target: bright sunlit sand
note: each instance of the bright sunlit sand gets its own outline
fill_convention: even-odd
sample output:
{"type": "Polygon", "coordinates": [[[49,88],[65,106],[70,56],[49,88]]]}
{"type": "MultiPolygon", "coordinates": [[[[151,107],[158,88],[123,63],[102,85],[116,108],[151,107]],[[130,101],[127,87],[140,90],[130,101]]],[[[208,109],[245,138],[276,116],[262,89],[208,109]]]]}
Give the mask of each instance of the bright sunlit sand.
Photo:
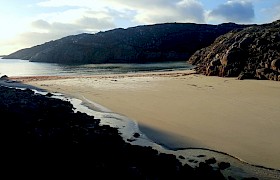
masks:
{"type": "Polygon", "coordinates": [[[201,147],[221,151],[240,158],[250,163],[278,169],[280,169],[280,143],[279,139],[280,135],[280,113],[279,109],[280,99],[280,83],[273,81],[247,80],[242,81],[231,78],[209,77],[195,74],[187,75],[189,71],[182,71],[180,72],[135,74],[136,75],[122,75],[79,77],[45,77],[19,78],[25,83],[39,87],[54,92],[61,92],[82,99],[87,99],[106,107],[112,111],[122,114],[138,122],[142,131],[151,139],[172,148],[201,147]]]}

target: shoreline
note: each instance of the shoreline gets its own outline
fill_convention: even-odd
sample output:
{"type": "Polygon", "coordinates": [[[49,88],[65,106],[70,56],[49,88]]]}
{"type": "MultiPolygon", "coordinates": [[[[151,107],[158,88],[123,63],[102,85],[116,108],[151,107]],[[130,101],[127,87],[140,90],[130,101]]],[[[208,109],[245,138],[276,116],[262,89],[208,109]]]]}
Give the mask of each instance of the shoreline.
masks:
{"type": "MultiPolygon", "coordinates": [[[[98,90],[95,95],[101,92],[101,90],[106,91],[105,95],[112,94],[107,91],[113,91],[117,89],[118,92],[120,92],[120,90],[125,91],[125,88],[119,89],[121,87],[113,85],[119,83],[124,86],[123,81],[127,81],[127,79],[133,79],[133,81],[136,81],[136,84],[141,84],[145,86],[145,81],[150,81],[150,84],[161,83],[167,81],[166,79],[178,81],[184,81],[184,79],[190,80],[190,77],[198,79],[198,78],[207,79],[209,80],[202,83],[211,84],[211,80],[215,79],[219,81],[218,84],[214,81],[214,85],[221,85],[223,83],[225,84],[230,83],[236,79],[230,78],[206,77],[201,77],[201,75],[196,75],[193,71],[191,75],[184,71],[182,72],[174,72],[165,74],[164,72],[160,72],[148,74],[146,73],[141,74],[123,75],[111,75],[105,76],[69,77],[51,77],[45,78],[37,77],[32,79],[24,77],[22,82],[32,85],[55,92],[56,91],[58,92],[64,89],[64,94],[65,92],[66,85],[73,86],[73,85],[78,86],[77,84],[78,80],[87,79],[88,81],[93,83],[97,81],[106,81],[106,83],[102,85],[101,83],[99,87],[91,87],[90,90],[94,91],[98,90]],[[114,87],[108,87],[108,85],[112,86],[114,87]],[[138,80],[142,78],[142,80],[138,80]]],[[[88,93],[83,92],[85,98],[102,105],[102,106],[107,107],[114,112],[119,112],[111,108],[110,109],[111,105],[107,106],[106,104],[95,101],[95,98],[89,98],[88,93]]],[[[254,85],[263,84],[267,84],[271,86],[273,83],[265,81],[265,83],[261,81],[256,82],[253,80],[247,80],[246,82],[242,81],[238,81],[238,84],[250,83],[254,82],[254,85]]],[[[65,94],[71,95],[75,97],[79,96],[79,93],[75,92],[75,90],[72,91],[68,89],[68,93],[65,94]]],[[[196,88],[200,84],[195,84],[194,81],[190,81],[188,87],[191,88],[196,88]]],[[[180,133],[179,136],[171,137],[170,143],[173,140],[179,141],[177,137],[180,137],[180,133]]],[[[141,123],[136,119],[129,116],[128,117],[137,121],[140,129],[141,123]]],[[[218,149],[205,146],[201,148],[207,148],[216,150],[218,149]]],[[[138,88],[138,86],[134,88],[128,86],[128,88],[132,88],[134,92],[138,88]]],[[[13,80],[20,80],[20,78],[10,78],[13,80]]],[[[250,164],[255,164],[257,163],[252,163],[245,159],[245,162],[248,162],[250,164]]],[[[228,154],[233,154],[226,151],[220,151],[228,154]]],[[[127,116],[124,112],[119,113],[127,116]]],[[[153,89],[149,86],[148,89],[150,88],[150,92],[153,89]]],[[[153,129],[157,129],[152,126],[149,126],[153,129]]],[[[128,80],[128,84],[133,82],[128,80]]],[[[234,156],[241,157],[235,154],[234,156]]],[[[268,166],[262,165],[266,168],[268,166]]],[[[211,89],[210,85],[207,86],[211,89]]],[[[252,89],[251,85],[248,86],[252,89]]],[[[123,105],[126,103],[120,103],[123,105]]],[[[143,124],[147,126],[147,123],[143,124]]],[[[278,88],[278,85],[275,86],[278,88]]],[[[177,143],[181,144],[182,142],[177,143]]],[[[143,89],[143,87],[139,87],[143,89]]],[[[166,134],[170,133],[170,131],[166,134]]],[[[171,134],[173,133],[171,130],[171,134]]],[[[112,95],[115,96],[115,94],[112,95]]],[[[186,143],[186,141],[183,142],[186,143]]]]}
{"type": "MultiPolygon", "coordinates": [[[[267,170],[275,171],[279,173],[280,173],[280,169],[277,169],[260,165],[252,164],[236,156],[234,156],[225,152],[212,149],[205,148],[201,147],[186,147],[188,148],[181,147],[183,148],[170,147],[165,144],[160,144],[159,142],[155,141],[152,142],[160,146],[167,151],[165,152],[168,153],[174,152],[171,154],[173,154],[178,151],[199,150],[212,152],[227,156],[243,163],[250,166],[267,170]]],[[[81,105],[83,105],[95,111],[106,112],[115,113],[117,112],[113,112],[105,107],[101,106],[102,107],[98,107],[101,105],[95,103],[96,102],[88,102],[90,103],[94,103],[94,107],[94,108],[83,101],[81,105]],[[97,104],[97,109],[96,107],[97,104]]],[[[134,122],[137,123],[139,129],[141,133],[145,134],[145,135],[150,134],[154,134],[150,132],[152,131],[148,129],[148,133],[146,134],[144,128],[146,127],[142,127],[138,122],[134,122]]],[[[155,148],[158,150],[162,153],[162,149],[155,148]]],[[[166,134],[164,132],[160,134],[162,135],[166,134]]],[[[71,97],[74,98],[76,97],[71,97]]],[[[67,97],[69,97],[68,95],[67,97]]],[[[85,100],[87,100],[86,98],[85,100]]]]}

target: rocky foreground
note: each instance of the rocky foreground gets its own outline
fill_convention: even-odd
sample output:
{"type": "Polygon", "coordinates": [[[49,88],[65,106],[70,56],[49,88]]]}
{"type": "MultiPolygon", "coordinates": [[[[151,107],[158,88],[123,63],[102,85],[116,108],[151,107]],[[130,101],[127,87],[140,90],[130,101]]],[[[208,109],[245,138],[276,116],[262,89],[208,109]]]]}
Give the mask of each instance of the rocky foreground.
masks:
{"type": "Polygon", "coordinates": [[[233,77],[237,77],[240,79],[266,79],[280,81],[280,20],[279,20],[269,24],[257,25],[240,30],[234,30],[216,39],[214,43],[211,45],[195,52],[188,61],[192,64],[197,66],[196,70],[200,73],[210,76],[233,77]]]}
{"type": "MultiPolygon", "coordinates": [[[[210,165],[211,163],[201,162],[197,168],[193,168],[187,165],[182,165],[174,155],[160,153],[149,147],[142,147],[128,144],[120,136],[117,129],[99,124],[99,120],[80,112],[74,113],[72,104],[68,102],[52,98],[52,93],[45,96],[35,93],[29,89],[22,90],[0,86],[0,104],[1,124],[0,128],[1,138],[1,154],[2,172],[13,172],[8,176],[20,175],[22,178],[24,175],[40,177],[72,177],[76,176],[80,178],[86,177],[91,178],[109,179],[113,178],[118,179],[225,179],[219,169],[214,170],[210,165]]],[[[227,168],[221,166],[222,169],[227,168]]]]}

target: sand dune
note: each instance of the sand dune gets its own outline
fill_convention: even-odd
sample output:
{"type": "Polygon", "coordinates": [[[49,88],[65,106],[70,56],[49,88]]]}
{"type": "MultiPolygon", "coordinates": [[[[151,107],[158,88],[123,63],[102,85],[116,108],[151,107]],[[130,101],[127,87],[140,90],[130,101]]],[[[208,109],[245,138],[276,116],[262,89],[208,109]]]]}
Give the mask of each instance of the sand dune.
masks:
{"type": "Polygon", "coordinates": [[[196,74],[186,75],[190,72],[184,71],[179,72],[167,73],[154,73],[131,75],[100,76],[84,77],[50,77],[14,78],[17,80],[21,80],[25,83],[43,88],[53,92],[61,92],[82,99],[83,96],[88,99],[104,106],[115,112],[117,112],[137,121],[140,125],[142,131],[149,137],[160,143],[174,148],[187,147],[203,147],[225,152],[238,157],[250,163],[278,169],[280,169],[280,143],[279,139],[280,135],[280,83],[273,81],[247,80],[241,81],[230,78],[208,77],[196,74]]]}

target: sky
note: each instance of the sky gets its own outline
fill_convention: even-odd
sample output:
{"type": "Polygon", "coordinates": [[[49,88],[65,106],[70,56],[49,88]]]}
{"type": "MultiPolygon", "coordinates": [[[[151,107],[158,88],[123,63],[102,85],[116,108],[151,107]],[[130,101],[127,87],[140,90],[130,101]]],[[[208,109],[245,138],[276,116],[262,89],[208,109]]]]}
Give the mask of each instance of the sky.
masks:
{"type": "Polygon", "coordinates": [[[6,55],[23,48],[26,48],[70,35],[74,35],[82,33],[95,33],[116,28],[126,28],[141,25],[174,22],[187,22],[205,24],[217,24],[231,22],[242,24],[260,24],[269,23],[274,21],[280,19],[280,0],[23,0],[0,0],[0,55],[6,55]]]}

